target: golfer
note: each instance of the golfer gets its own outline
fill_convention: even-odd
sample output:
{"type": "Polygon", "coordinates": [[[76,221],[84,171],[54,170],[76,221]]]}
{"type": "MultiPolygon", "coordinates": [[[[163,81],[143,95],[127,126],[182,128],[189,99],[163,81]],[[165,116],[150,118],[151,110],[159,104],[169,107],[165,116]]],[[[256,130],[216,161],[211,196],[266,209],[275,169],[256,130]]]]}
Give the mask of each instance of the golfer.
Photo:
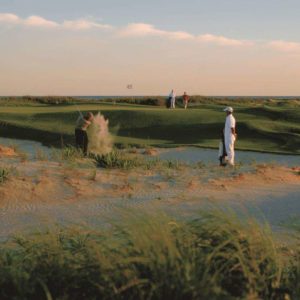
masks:
{"type": "Polygon", "coordinates": [[[228,164],[232,166],[234,165],[234,160],[235,156],[234,147],[235,141],[237,136],[236,131],[236,121],[233,115],[233,108],[231,107],[227,107],[223,110],[225,111],[227,116],[226,119],[224,131],[224,140],[227,157],[228,164]]]}
{"type": "Polygon", "coordinates": [[[190,98],[188,94],[187,96],[187,94],[185,91],[182,97],[184,106],[184,109],[187,109],[188,103],[190,98]]]}
{"type": "Polygon", "coordinates": [[[176,94],[174,90],[173,89],[169,95],[170,103],[170,107],[171,109],[175,109],[176,94]]]}
{"type": "Polygon", "coordinates": [[[92,121],[94,117],[92,113],[90,111],[87,115],[83,117],[82,115],[77,119],[75,131],[75,138],[76,146],[77,148],[82,150],[82,151],[85,156],[87,155],[88,145],[88,136],[86,131],[91,124],[92,121]]]}

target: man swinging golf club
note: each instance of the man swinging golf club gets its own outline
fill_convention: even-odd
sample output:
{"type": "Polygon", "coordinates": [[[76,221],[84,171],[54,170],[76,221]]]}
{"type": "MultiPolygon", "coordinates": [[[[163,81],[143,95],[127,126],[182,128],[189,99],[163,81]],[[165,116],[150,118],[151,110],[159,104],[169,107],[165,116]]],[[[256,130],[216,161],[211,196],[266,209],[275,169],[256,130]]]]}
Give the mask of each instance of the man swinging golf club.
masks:
{"type": "Polygon", "coordinates": [[[236,121],[233,115],[232,116],[233,111],[233,107],[227,107],[223,110],[225,111],[227,116],[226,118],[224,132],[224,141],[227,157],[227,161],[229,165],[233,166],[234,164],[235,153],[234,149],[234,145],[237,137],[236,130],[236,121]]]}
{"type": "Polygon", "coordinates": [[[94,117],[92,113],[90,112],[85,115],[87,116],[83,116],[81,112],[78,110],[80,113],[80,115],[78,119],[77,119],[75,131],[75,138],[76,146],[77,148],[82,150],[83,153],[86,157],[88,150],[88,140],[87,129],[91,124],[92,121],[94,117]]]}

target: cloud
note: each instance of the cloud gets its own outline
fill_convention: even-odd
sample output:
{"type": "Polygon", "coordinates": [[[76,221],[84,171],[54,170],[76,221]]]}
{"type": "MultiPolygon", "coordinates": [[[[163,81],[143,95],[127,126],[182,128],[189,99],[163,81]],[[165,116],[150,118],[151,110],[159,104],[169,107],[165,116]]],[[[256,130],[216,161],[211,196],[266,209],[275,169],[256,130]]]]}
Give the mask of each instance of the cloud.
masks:
{"type": "MultiPolygon", "coordinates": [[[[214,44],[222,46],[248,46],[253,44],[253,42],[227,38],[223,36],[218,36],[210,34],[206,34],[197,36],[184,31],[170,31],[158,29],[154,25],[143,23],[131,23],[125,27],[114,30],[118,36],[127,37],[147,37],[151,36],[165,38],[172,40],[188,40],[214,44]]],[[[114,26],[99,23],[89,19],[66,20],[61,23],[59,23],[37,16],[31,16],[26,19],[22,19],[14,14],[0,14],[0,22],[10,24],[21,25],[44,28],[59,28],[69,30],[80,31],[94,29],[99,29],[103,30],[114,29],[114,26]]]]}
{"type": "Polygon", "coordinates": [[[57,28],[71,30],[87,30],[95,28],[96,29],[112,29],[113,27],[109,25],[105,24],[101,24],[88,19],[70,20],[66,20],[61,23],[56,22],[51,20],[48,20],[40,16],[36,16],[34,15],[27,18],[23,19],[16,15],[8,13],[0,13],[0,24],[31,27],[42,28],[46,28],[50,29],[53,28],[57,28]]]}
{"type": "Polygon", "coordinates": [[[152,24],[138,23],[132,23],[124,28],[119,30],[119,35],[125,37],[141,37],[154,36],[178,40],[191,40],[200,42],[204,43],[208,43],[215,44],[223,46],[250,46],[254,44],[253,42],[249,41],[242,40],[232,39],[222,36],[218,36],[210,34],[206,34],[197,36],[183,31],[168,31],[162,30],[155,28],[152,24]]]}
{"type": "Polygon", "coordinates": [[[296,42],[290,42],[282,40],[276,40],[267,43],[267,47],[277,50],[285,52],[300,52],[300,43],[296,42]]]}
{"type": "Polygon", "coordinates": [[[95,28],[96,29],[111,29],[113,28],[111,25],[103,24],[84,19],[80,19],[78,20],[68,21],[64,21],[62,24],[63,27],[67,29],[76,30],[87,30],[95,28]]]}
{"type": "Polygon", "coordinates": [[[47,20],[41,17],[37,16],[31,16],[21,22],[25,25],[35,27],[52,28],[59,27],[59,24],[55,22],[47,20]]]}
{"type": "Polygon", "coordinates": [[[182,31],[170,31],[157,28],[154,25],[145,23],[131,23],[124,27],[116,28],[110,25],[99,23],[90,18],[83,18],[75,20],[65,20],[59,23],[52,20],[48,20],[40,16],[32,15],[25,19],[11,13],[0,13],[0,25],[19,26],[48,29],[54,29],[78,31],[84,31],[96,29],[101,30],[111,30],[116,36],[125,38],[130,37],[140,38],[143,37],[157,37],[171,40],[186,41],[191,41],[206,44],[228,47],[244,47],[257,46],[285,52],[300,52],[300,42],[290,42],[282,40],[264,41],[258,42],[249,40],[235,39],[219,35],[208,34],[197,35],[182,31]]]}
{"type": "Polygon", "coordinates": [[[197,39],[202,42],[211,43],[223,46],[250,46],[254,45],[254,42],[245,40],[240,40],[228,38],[223,36],[219,36],[210,34],[206,34],[202,35],[198,35],[197,39]]]}
{"type": "Polygon", "coordinates": [[[21,19],[16,15],[8,13],[0,13],[0,23],[12,24],[16,24],[21,23],[21,19]]]}
{"type": "Polygon", "coordinates": [[[48,20],[39,16],[31,16],[26,19],[23,19],[18,16],[14,14],[6,13],[0,13],[0,23],[10,25],[19,25],[37,27],[52,28],[57,27],[60,25],[58,23],[48,20]]]}
{"type": "Polygon", "coordinates": [[[133,23],[131,24],[130,24],[124,28],[119,30],[119,35],[125,37],[131,36],[132,37],[154,36],[170,38],[171,39],[183,40],[190,39],[194,39],[194,36],[186,32],[180,31],[166,31],[158,29],[156,29],[153,25],[149,24],[141,23],[133,23]]]}

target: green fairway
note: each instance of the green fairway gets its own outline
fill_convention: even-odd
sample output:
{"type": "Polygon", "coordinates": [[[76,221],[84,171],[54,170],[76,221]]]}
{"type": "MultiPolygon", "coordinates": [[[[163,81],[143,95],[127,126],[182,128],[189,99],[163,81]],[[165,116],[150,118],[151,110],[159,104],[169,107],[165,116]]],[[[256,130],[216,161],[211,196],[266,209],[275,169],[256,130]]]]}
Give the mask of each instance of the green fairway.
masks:
{"type": "MultiPolygon", "coordinates": [[[[202,103],[187,110],[179,108],[175,110],[168,110],[164,107],[126,104],[99,104],[95,103],[89,104],[78,103],[78,106],[83,113],[90,111],[95,113],[99,111],[110,121],[110,129],[115,137],[115,143],[126,145],[172,147],[182,145],[190,145],[217,148],[219,143],[220,133],[224,125],[225,114],[222,110],[225,104],[211,103],[202,103]]],[[[300,106],[274,106],[234,103],[230,103],[235,109],[235,115],[237,122],[238,139],[236,149],[300,154],[300,106]]],[[[74,127],[78,114],[76,106],[72,104],[64,104],[56,105],[20,103],[17,105],[0,104],[0,136],[29,139],[40,141],[46,144],[56,146],[62,143],[73,143],[73,135],[74,127]]]]}

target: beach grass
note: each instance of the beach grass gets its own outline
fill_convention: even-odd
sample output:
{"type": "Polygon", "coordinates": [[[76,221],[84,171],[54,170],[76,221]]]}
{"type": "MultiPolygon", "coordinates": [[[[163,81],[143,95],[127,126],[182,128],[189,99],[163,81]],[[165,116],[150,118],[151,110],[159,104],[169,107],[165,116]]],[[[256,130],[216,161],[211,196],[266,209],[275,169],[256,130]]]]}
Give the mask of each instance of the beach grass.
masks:
{"type": "Polygon", "coordinates": [[[0,184],[4,183],[7,179],[8,180],[11,174],[11,170],[10,169],[6,167],[1,167],[0,165],[0,184]]]}
{"type": "Polygon", "coordinates": [[[300,294],[299,276],[300,272],[300,249],[295,245],[287,247],[278,243],[267,225],[257,224],[254,220],[246,218],[242,220],[232,212],[214,209],[202,212],[192,221],[182,221],[176,220],[157,211],[142,212],[137,210],[119,214],[118,221],[111,221],[110,227],[94,230],[84,227],[58,228],[39,233],[16,237],[2,244],[0,250],[0,298],[4,300],[9,299],[147,299],[232,299],[297,299],[300,294]]]}

